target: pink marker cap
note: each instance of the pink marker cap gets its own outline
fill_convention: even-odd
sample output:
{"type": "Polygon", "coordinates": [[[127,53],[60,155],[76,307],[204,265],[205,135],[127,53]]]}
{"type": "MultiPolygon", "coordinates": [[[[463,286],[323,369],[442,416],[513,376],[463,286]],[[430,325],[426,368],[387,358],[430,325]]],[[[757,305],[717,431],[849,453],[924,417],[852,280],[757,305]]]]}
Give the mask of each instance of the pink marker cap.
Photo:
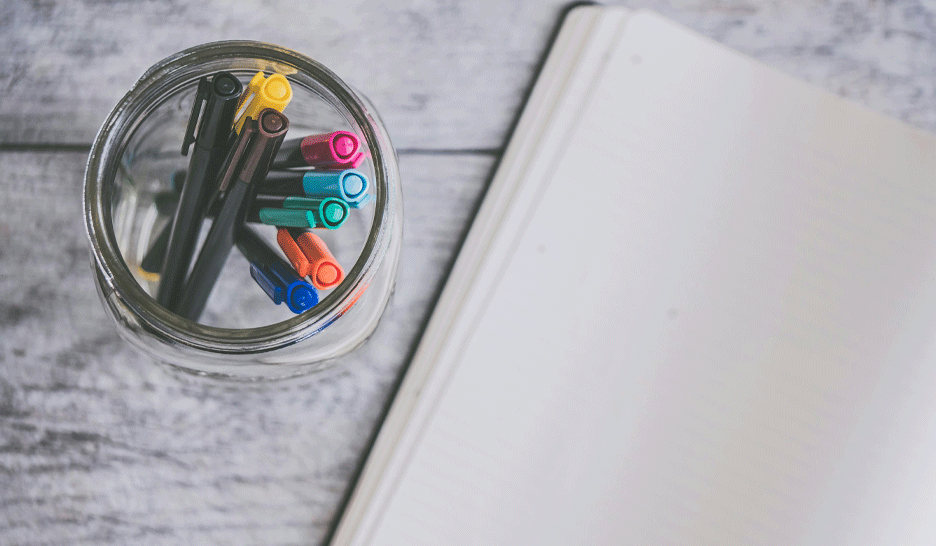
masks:
{"type": "Polygon", "coordinates": [[[362,162],[365,156],[361,149],[359,136],[347,131],[336,131],[331,133],[307,136],[301,141],[300,148],[303,157],[308,165],[332,168],[355,168],[362,162]]]}

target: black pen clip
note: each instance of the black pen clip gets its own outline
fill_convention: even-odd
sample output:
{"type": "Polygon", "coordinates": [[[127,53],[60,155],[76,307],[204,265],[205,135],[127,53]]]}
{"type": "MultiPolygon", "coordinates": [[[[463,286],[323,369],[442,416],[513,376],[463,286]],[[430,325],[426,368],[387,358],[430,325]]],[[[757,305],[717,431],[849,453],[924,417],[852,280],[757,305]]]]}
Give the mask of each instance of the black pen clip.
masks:
{"type": "Polygon", "coordinates": [[[190,146],[195,140],[196,125],[198,121],[200,113],[202,109],[202,105],[206,103],[209,93],[209,83],[207,77],[203,77],[199,81],[195,99],[182,146],[181,154],[186,156],[190,146]]]}

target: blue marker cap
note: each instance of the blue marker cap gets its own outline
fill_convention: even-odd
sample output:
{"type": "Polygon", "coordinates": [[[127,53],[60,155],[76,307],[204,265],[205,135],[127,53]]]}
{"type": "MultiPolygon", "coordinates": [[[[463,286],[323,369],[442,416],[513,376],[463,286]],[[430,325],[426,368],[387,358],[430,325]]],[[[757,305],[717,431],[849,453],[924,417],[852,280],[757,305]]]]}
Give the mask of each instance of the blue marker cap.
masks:
{"type": "Polygon", "coordinates": [[[370,194],[364,194],[361,200],[353,203],[348,203],[351,208],[358,209],[362,208],[374,200],[374,196],[370,194]]]}
{"type": "Polygon", "coordinates": [[[340,171],[309,171],[304,175],[302,180],[304,193],[310,197],[334,197],[342,199],[352,206],[364,200],[367,196],[368,180],[364,174],[354,169],[348,169],[340,171]]]}
{"type": "Polygon", "coordinates": [[[299,314],[318,304],[318,294],[314,287],[297,276],[290,268],[279,261],[275,261],[268,264],[262,264],[251,261],[250,268],[251,275],[260,287],[264,290],[274,303],[278,304],[285,301],[286,305],[292,312],[299,314]]]}
{"type": "Polygon", "coordinates": [[[277,261],[267,264],[267,269],[275,275],[285,288],[285,296],[284,300],[291,311],[297,314],[304,312],[318,303],[318,295],[314,287],[306,281],[300,278],[291,268],[280,261],[277,261]]]}

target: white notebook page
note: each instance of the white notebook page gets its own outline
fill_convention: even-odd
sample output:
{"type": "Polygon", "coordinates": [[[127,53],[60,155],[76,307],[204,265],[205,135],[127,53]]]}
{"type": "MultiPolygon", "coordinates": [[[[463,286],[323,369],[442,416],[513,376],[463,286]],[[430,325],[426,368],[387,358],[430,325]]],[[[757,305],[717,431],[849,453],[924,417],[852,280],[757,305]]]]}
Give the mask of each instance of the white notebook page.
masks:
{"type": "Polygon", "coordinates": [[[467,294],[480,310],[457,319],[435,365],[454,371],[363,541],[368,544],[931,544],[936,542],[936,209],[936,141],[934,137],[779,74],[647,12],[632,14],[555,171],[544,181],[538,207],[518,220],[524,224],[507,265],[494,275],[491,292],[467,294]]]}

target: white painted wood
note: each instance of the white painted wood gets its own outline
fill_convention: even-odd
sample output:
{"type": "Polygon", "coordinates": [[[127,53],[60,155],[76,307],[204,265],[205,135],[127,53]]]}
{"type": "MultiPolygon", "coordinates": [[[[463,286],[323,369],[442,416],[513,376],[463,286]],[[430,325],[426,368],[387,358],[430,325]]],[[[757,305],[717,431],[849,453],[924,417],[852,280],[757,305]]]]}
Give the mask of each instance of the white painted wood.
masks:
{"type": "MultiPolygon", "coordinates": [[[[170,54],[201,43],[225,39],[257,39],[282,45],[316,58],[373,100],[397,146],[403,148],[502,148],[506,138],[565,0],[398,2],[363,0],[297,2],[286,0],[231,2],[215,0],[152,2],[11,1],[0,7],[0,143],[89,143],[110,109],[147,67],[170,54]]],[[[936,129],[936,8],[920,0],[890,2],[725,0],[642,0],[607,3],[649,8],[790,73],[925,128],[936,129]]]]}

